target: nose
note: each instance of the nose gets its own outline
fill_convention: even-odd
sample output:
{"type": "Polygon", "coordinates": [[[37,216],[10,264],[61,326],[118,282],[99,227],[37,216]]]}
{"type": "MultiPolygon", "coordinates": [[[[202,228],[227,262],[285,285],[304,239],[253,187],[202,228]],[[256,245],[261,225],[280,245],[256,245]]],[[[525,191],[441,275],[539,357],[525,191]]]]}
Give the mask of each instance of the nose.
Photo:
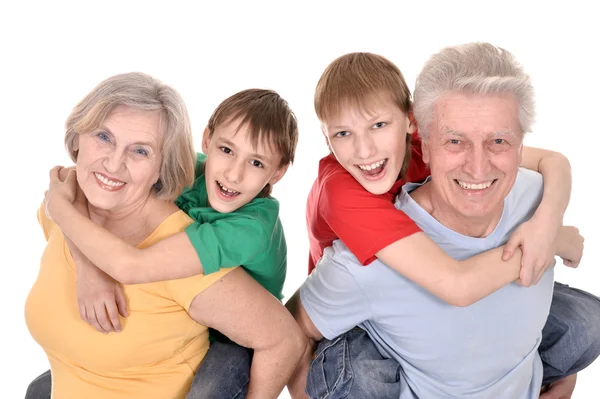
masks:
{"type": "Polygon", "coordinates": [[[355,135],[354,145],[355,155],[358,159],[364,159],[366,160],[371,158],[377,153],[375,143],[371,134],[367,133],[362,135],[355,135]]]}
{"type": "Polygon", "coordinates": [[[243,161],[239,160],[234,161],[230,162],[224,172],[224,177],[231,183],[237,184],[243,182],[244,167],[245,165],[243,161]]]}
{"type": "Polygon", "coordinates": [[[123,151],[115,150],[108,154],[104,161],[104,166],[107,172],[113,174],[119,173],[124,166],[124,157],[125,155],[123,151]]]}
{"type": "Polygon", "coordinates": [[[491,170],[491,166],[490,153],[480,146],[472,146],[470,150],[466,152],[465,157],[465,161],[463,169],[473,178],[477,180],[482,180],[488,176],[491,170]]]}

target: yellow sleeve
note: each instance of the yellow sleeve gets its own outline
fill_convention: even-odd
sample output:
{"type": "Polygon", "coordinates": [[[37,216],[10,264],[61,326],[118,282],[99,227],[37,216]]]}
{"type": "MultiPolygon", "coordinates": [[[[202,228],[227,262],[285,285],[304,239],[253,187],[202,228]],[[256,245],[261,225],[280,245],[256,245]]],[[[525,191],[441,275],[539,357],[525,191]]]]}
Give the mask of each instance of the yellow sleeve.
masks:
{"type": "Polygon", "coordinates": [[[42,202],[37,212],[37,218],[39,223],[43,230],[46,241],[48,241],[50,233],[51,228],[53,224],[53,223],[50,218],[46,215],[44,203],[42,202]]]}
{"type": "Polygon", "coordinates": [[[187,311],[188,311],[192,301],[199,294],[230,272],[239,266],[229,268],[223,268],[216,272],[206,275],[198,275],[187,278],[166,281],[165,284],[166,289],[174,300],[182,306],[187,311]]]}

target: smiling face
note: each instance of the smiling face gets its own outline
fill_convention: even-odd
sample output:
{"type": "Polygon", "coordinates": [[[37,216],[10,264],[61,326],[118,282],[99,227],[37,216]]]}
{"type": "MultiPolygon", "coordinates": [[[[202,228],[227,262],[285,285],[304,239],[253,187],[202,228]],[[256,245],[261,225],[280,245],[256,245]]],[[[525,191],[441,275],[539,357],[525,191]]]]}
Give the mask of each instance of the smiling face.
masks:
{"type": "Polygon", "coordinates": [[[78,150],[76,169],[78,182],[86,196],[90,205],[104,211],[119,213],[143,204],[152,193],[152,186],[158,181],[162,157],[162,142],[161,115],[159,111],[154,112],[138,111],[125,106],[117,106],[108,115],[101,126],[89,133],[78,134],[76,146],[78,150]]]}
{"type": "Polygon", "coordinates": [[[219,212],[224,213],[232,212],[252,201],[263,189],[268,184],[274,184],[280,180],[287,170],[288,165],[281,166],[281,156],[271,147],[260,141],[256,147],[253,147],[247,125],[239,126],[239,120],[234,120],[216,126],[211,136],[208,128],[204,131],[203,144],[203,151],[207,156],[205,164],[205,175],[209,205],[219,212]]]}
{"type": "Polygon", "coordinates": [[[464,221],[500,218],[503,207],[503,201],[513,187],[521,160],[523,137],[518,118],[518,103],[512,95],[485,95],[449,93],[441,96],[436,103],[427,141],[423,142],[423,160],[430,165],[432,195],[445,211],[449,215],[454,219],[460,218],[464,221]]]}
{"type": "Polygon", "coordinates": [[[337,117],[327,121],[323,124],[322,129],[331,150],[338,161],[367,191],[376,195],[388,192],[397,180],[403,165],[406,151],[406,134],[415,132],[415,127],[411,124],[407,115],[390,99],[386,98],[373,104],[367,108],[368,112],[358,107],[344,107],[337,117]]]}

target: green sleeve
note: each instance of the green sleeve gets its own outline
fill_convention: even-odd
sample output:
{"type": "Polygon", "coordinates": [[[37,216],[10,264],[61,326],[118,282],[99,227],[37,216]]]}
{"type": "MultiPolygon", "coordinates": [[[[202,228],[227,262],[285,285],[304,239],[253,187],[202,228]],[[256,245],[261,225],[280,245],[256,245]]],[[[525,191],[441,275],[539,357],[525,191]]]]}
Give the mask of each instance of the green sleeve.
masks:
{"type": "Polygon", "coordinates": [[[205,274],[209,274],[217,271],[221,268],[242,265],[260,260],[265,254],[270,245],[270,236],[258,220],[247,215],[240,214],[233,217],[228,217],[208,223],[201,223],[195,222],[189,225],[185,230],[200,259],[205,274]]]}

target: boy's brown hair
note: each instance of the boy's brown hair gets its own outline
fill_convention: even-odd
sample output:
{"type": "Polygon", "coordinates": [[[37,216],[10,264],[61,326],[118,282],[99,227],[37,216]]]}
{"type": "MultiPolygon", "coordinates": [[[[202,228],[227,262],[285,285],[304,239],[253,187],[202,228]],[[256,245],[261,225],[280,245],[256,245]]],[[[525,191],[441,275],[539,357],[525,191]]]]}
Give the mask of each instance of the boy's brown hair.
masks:
{"type": "MultiPolygon", "coordinates": [[[[373,53],[357,52],[340,56],[327,66],[317,85],[314,100],[315,111],[319,120],[323,123],[335,117],[346,107],[355,107],[367,111],[369,106],[390,99],[407,115],[412,112],[411,93],[399,68],[385,57],[373,53]]],[[[400,177],[404,177],[410,160],[411,148],[411,136],[407,133],[406,142],[406,151],[400,177]]]]}
{"type": "MultiPolygon", "coordinates": [[[[296,117],[286,101],[276,91],[263,89],[247,89],[234,94],[220,103],[211,116],[207,125],[209,137],[211,137],[218,125],[240,119],[238,127],[247,126],[250,136],[250,141],[255,148],[261,143],[275,151],[281,156],[280,168],[293,163],[298,140],[298,129],[296,117]]],[[[260,192],[259,197],[265,197],[270,195],[272,189],[270,183],[260,192]]]]}

